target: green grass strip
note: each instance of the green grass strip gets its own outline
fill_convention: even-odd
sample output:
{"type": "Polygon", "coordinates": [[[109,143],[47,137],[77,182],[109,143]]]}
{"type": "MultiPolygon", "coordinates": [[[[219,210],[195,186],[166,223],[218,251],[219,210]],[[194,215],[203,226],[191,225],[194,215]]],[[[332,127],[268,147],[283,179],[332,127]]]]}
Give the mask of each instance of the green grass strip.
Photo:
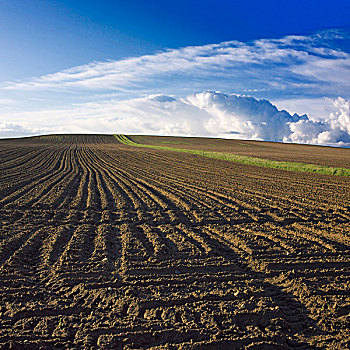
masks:
{"type": "Polygon", "coordinates": [[[164,146],[140,144],[136,143],[124,135],[119,134],[115,136],[119,142],[127,145],[139,147],[172,151],[200,155],[206,157],[230,161],[251,165],[298,172],[307,172],[330,175],[341,176],[346,176],[350,177],[350,168],[338,168],[319,165],[295,162],[276,161],[254,157],[237,155],[229,153],[216,152],[208,151],[185,149],[164,146]]]}

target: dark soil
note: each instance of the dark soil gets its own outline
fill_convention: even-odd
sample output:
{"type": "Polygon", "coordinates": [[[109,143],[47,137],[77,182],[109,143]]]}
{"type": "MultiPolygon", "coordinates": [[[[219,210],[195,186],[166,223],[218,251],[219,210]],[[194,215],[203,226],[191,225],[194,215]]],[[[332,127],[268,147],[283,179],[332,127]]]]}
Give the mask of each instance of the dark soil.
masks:
{"type": "MultiPolygon", "coordinates": [[[[113,136],[93,135],[54,135],[17,140],[0,140],[0,349],[84,349],[292,349],[350,349],[350,178],[290,172],[251,166],[188,154],[128,146],[118,143],[113,136]]],[[[242,154],[257,156],[267,155],[266,147],[273,147],[272,158],[284,154],[285,160],[316,162],[328,165],[350,166],[349,150],[264,143],[247,143],[242,154]]],[[[239,149],[239,144],[230,147],[227,142],[208,140],[206,146],[195,146],[215,150],[239,149]]]]}

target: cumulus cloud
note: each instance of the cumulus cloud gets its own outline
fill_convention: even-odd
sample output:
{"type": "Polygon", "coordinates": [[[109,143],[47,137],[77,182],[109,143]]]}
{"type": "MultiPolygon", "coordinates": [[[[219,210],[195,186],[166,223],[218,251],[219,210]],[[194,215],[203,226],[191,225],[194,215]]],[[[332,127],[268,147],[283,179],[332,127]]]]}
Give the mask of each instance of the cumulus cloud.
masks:
{"type": "Polygon", "coordinates": [[[192,105],[206,112],[211,116],[206,125],[208,130],[216,130],[217,134],[226,136],[233,135],[246,139],[282,141],[285,136],[289,133],[289,123],[307,119],[306,115],[300,116],[296,114],[292,115],[285,110],[280,111],[267,100],[259,100],[252,97],[245,96],[229,95],[221,93],[207,92],[193,95],[181,100],[192,105]]]}
{"type": "Polygon", "coordinates": [[[285,138],[284,141],[325,145],[344,146],[350,147],[350,101],[344,99],[344,98],[339,97],[333,101],[333,105],[336,111],[330,113],[329,115],[321,120],[310,119],[298,121],[289,125],[291,132],[290,136],[285,138]]]}
{"type": "Polygon", "coordinates": [[[340,97],[338,99],[334,101],[334,103],[335,107],[339,110],[335,112],[330,114],[330,120],[331,124],[334,129],[338,128],[343,131],[350,133],[350,101],[340,97]]]}
{"type": "Polygon", "coordinates": [[[38,133],[38,129],[31,130],[32,126],[43,127],[43,120],[46,120],[45,132],[58,133],[111,133],[196,136],[201,136],[302,143],[342,146],[350,146],[350,122],[349,101],[342,98],[333,101],[333,110],[326,118],[313,119],[304,114],[292,114],[284,110],[279,109],[267,100],[244,96],[208,91],[179,98],[163,95],[151,95],[146,97],[120,101],[111,100],[109,101],[79,104],[68,110],[64,109],[48,110],[7,114],[8,120],[16,120],[16,124],[4,124],[0,130],[0,136],[21,136],[38,133]]]}

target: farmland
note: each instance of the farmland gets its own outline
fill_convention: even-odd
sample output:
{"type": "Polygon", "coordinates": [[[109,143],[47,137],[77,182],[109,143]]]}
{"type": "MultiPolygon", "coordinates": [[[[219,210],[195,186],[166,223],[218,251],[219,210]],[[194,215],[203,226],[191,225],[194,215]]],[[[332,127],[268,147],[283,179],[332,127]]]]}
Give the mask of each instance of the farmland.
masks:
{"type": "MultiPolygon", "coordinates": [[[[0,140],[0,349],[104,348],[125,349],[259,349],[319,348],[342,349],[350,348],[350,177],[289,171],[245,164],[164,149],[123,144],[111,135],[50,135],[30,138],[0,140]]],[[[326,167],[350,168],[350,150],[321,147],[232,140],[131,136],[130,140],[138,144],[228,153],[277,161],[309,163],[326,167]]]]}

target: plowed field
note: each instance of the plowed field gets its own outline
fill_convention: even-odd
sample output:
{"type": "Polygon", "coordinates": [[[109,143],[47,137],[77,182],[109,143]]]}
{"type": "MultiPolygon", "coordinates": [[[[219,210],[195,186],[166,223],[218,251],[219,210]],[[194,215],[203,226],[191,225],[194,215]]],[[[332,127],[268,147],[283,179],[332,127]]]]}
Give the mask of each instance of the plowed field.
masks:
{"type": "MultiPolygon", "coordinates": [[[[123,145],[112,136],[94,135],[55,135],[0,142],[0,349],[51,349],[58,348],[81,349],[292,349],[346,349],[350,348],[350,178],[346,177],[293,172],[252,166],[182,153],[123,145]]],[[[300,146],[305,157],[301,161],[316,159],[318,163],[327,164],[327,151],[338,155],[328,163],[347,165],[349,150],[322,151],[317,147],[300,146]]],[[[296,155],[295,145],[282,145],[282,153],[296,155]]],[[[217,140],[217,147],[227,150],[227,144],[217,140]]]]}

